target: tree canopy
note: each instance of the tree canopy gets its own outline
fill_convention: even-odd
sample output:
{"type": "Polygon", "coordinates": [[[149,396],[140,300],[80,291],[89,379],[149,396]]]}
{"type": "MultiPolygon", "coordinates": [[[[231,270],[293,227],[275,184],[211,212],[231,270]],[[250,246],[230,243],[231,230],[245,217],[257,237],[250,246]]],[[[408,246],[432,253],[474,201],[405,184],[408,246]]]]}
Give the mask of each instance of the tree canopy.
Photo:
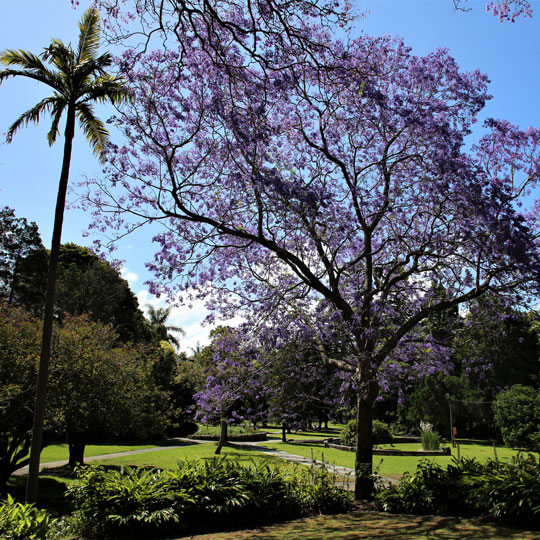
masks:
{"type": "Polygon", "coordinates": [[[335,38],[336,23],[347,24],[350,13],[347,5],[318,2],[268,3],[226,3],[114,2],[99,2],[109,14],[109,34],[130,44],[139,36],[144,46],[128,48],[119,63],[130,83],[135,105],[120,110],[115,123],[125,136],[125,144],[108,148],[106,173],[88,186],[87,199],[101,210],[97,225],[121,236],[147,222],[164,226],[154,238],[160,247],[150,267],[156,276],[152,292],[174,294],[187,289],[227,317],[241,312],[248,321],[246,337],[265,327],[272,330],[276,347],[290,342],[291,332],[316,345],[319,357],[349,373],[358,398],[357,497],[369,497],[370,490],[372,406],[379,392],[379,374],[392,363],[422,360],[432,370],[441,369],[449,354],[423,322],[484,294],[515,295],[525,302],[536,293],[540,258],[536,243],[538,223],[528,201],[517,211],[526,194],[535,187],[540,173],[540,129],[523,130],[497,118],[486,121],[483,135],[472,147],[464,143],[489,97],[487,77],[477,71],[462,72],[447,51],[439,50],[423,57],[415,56],[400,39],[364,37],[347,42],[335,38]],[[143,25],[135,36],[123,9],[143,25]],[[153,49],[153,36],[162,38],[168,46],[153,49]]]}

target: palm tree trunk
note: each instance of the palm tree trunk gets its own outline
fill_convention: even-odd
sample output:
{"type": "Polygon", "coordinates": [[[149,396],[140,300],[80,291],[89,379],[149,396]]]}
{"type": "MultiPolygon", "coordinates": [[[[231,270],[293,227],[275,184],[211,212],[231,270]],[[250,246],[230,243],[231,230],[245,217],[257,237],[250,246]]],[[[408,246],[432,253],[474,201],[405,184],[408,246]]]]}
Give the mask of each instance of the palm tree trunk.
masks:
{"type": "Polygon", "coordinates": [[[60,178],[56,205],[50,257],[47,279],[40,358],[35,400],[29,468],[26,490],[26,501],[35,503],[38,492],[38,481],[40,458],[42,447],[44,418],[46,403],[53,325],[56,283],[64,212],[68,183],[73,140],[75,129],[75,104],[69,104],[67,112],[63,160],[60,178]]]}

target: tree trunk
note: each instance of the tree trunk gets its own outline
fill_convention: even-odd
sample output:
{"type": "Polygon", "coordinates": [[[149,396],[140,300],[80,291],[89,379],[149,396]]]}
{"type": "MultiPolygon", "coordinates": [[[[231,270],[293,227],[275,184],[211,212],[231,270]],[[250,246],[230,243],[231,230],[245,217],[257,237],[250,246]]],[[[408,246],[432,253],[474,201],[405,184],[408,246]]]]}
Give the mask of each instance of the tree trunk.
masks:
{"type": "Polygon", "coordinates": [[[372,500],[374,495],[374,485],[372,473],[373,448],[372,433],[372,419],[373,405],[378,393],[378,386],[376,380],[373,379],[359,386],[357,398],[357,404],[356,429],[357,439],[355,461],[355,500],[372,500]]]}
{"type": "Polygon", "coordinates": [[[286,431],[287,433],[287,427],[285,423],[282,423],[282,442],[287,442],[286,431]]]}
{"type": "Polygon", "coordinates": [[[84,435],[70,430],[68,433],[69,461],[68,464],[71,468],[75,468],[76,466],[84,464],[84,454],[86,442],[86,439],[84,435]]]}
{"type": "Polygon", "coordinates": [[[80,465],[84,465],[84,461],[85,441],[77,441],[75,442],[69,442],[69,460],[68,464],[71,468],[75,468],[75,467],[80,465]]]}
{"type": "Polygon", "coordinates": [[[43,435],[44,416],[45,412],[54,314],[55,291],[65,203],[68,184],[72,145],[75,127],[75,105],[69,104],[67,112],[63,161],[58,190],[48,272],[47,277],[46,292],[43,321],[41,349],[35,400],[29,468],[26,491],[26,501],[35,504],[38,492],[38,478],[43,435]]]}
{"type": "Polygon", "coordinates": [[[220,424],[221,429],[220,432],[220,438],[218,442],[218,444],[215,451],[215,455],[219,455],[223,446],[227,442],[227,438],[228,426],[225,419],[221,419],[220,424]]]}

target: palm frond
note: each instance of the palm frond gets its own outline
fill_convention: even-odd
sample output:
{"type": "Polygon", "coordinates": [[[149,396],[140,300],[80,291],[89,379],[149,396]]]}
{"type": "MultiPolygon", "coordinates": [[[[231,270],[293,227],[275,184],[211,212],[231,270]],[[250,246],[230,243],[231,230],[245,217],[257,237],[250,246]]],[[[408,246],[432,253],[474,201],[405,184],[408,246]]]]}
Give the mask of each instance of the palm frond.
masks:
{"type": "Polygon", "coordinates": [[[59,123],[64,110],[67,104],[65,100],[57,100],[53,107],[51,114],[53,120],[47,138],[50,146],[54,143],[59,133],[59,123]]]}
{"type": "Polygon", "coordinates": [[[0,83],[5,79],[10,77],[23,76],[33,79],[48,85],[58,91],[61,91],[62,83],[61,79],[58,74],[48,69],[43,63],[39,57],[27,51],[6,50],[0,53],[0,63],[7,65],[17,65],[23,69],[7,69],[0,71],[0,83]]]}
{"type": "Polygon", "coordinates": [[[73,69],[74,59],[74,54],[70,47],[65,45],[60,39],[53,39],[50,46],[46,48],[42,54],[42,58],[55,66],[61,74],[67,74],[71,73],[73,69]]]}
{"type": "Polygon", "coordinates": [[[109,53],[105,53],[97,58],[86,61],[78,64],[73,74],[73,78],[81,84],[87,84],[90,78],[96,80],[100,78],[104,78],[106,79],[112,77],[107,73],[107,69],[112,63],[112,55],[109,53]]]}
{"type": "Polygon", "coordinates": [[[103,162],[103,153],[106,145],[109,139],[109,134],[103,122],[95,116],[94,112],[91,106],[86,103],[77,103],[77,116],[80,122],[86,137],[93,149],[95,155],[103,162]]]}
{"type": "Polygon", "coordinates": [[[47,69],[39,57],[33,53],[28,51],[8,49],[0,53],[0,63],[10,66],[11,65],[15,65],[27,70],[43,71],[47,69]]]}
{"type": "Polygon", "coordinates": [[[83,15],[79,24],[80,36],[77,51],[77,64],[90,61],[96,57],[99,49],[101,34],[100,24],[101,18],[98,10],[91,6],[83,15]]]}
{"type": "Polygon", "coordinates": [[[53,110],[55,105],[59,97],[53,96],[44,99],[33,107],[22,114],[19,117],[10,127],[7,133],[6,140],[11,143],[14,134],[15,134],[22,125],[27,126],[30,122],[37,124],[39,121],[43,113],[49,111],[53,110]]]}
{"type": "Polygon", "coordinates": [[[84,92],[85,96],[82,101],[97,101],[101,103],[110,103],[114,105],[129,101],[130,98],[129,91],[123,79],[113,76],[109,76],[105,77],[101,77],[93,81],[84,88],[84,92]]]}

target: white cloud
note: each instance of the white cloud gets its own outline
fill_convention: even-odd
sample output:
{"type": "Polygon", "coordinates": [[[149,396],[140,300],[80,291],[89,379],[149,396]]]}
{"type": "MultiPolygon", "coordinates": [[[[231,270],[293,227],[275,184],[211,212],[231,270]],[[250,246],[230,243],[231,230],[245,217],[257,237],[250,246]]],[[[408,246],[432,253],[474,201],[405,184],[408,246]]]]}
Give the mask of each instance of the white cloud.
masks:
{"type": "MultiPolygon", "coordinates": [[[[190,303],[191,307],[185,305],[173,306],[168,320],[168,324],[181,327],[185,331],[185,336],[178,336],[180,343],[180,350],[189,353],[199,345],[204,346],[210,344],[210,339],[209,335],[212,329],[222,324],[230,326],[237,326],[244,320],[240,317],[236,317],[227,321],[217,320],[212,324],[203,324],[204,319],[209,313],[202,300],[195,300],[190,303]]],[[[136,295],[141,309],[146,313],[148,304],[156,308],[161,307],[165,307],[169,305],[165,299],[156,297],[146,290],[140,290],[136,295]]]]}
{"type": "Polygon", "coordinates": [[[122,278],[126,280],[130,286],[134,285],[138,280],[138,275],[135,273],[130,271],[126,268],[122,266],[120,273],[122,277],[122,278]]]}

